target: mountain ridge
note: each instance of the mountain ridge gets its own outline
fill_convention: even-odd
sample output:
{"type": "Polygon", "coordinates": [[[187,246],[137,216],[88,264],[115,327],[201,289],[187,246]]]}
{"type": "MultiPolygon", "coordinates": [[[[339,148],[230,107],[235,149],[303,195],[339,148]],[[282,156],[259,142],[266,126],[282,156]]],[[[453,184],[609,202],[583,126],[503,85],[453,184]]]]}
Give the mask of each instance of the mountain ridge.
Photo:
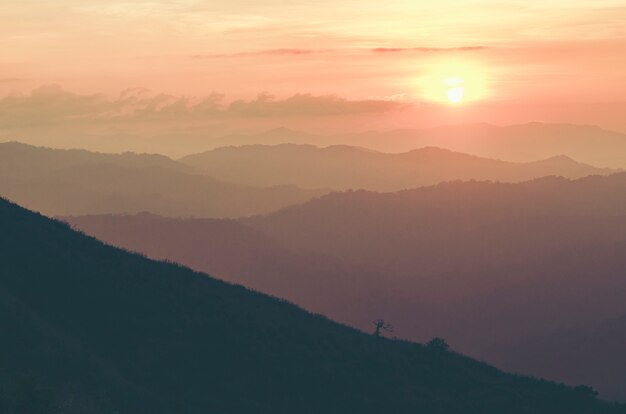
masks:
{"type": "Polygon", "coordinates": [[[610,174],[614,170],[598,168],[575,161],[569,157],[559,156],[531,162],[511,162],[477,156],[434,146],[427,146],[400,153],[388,153],[345,145],[335,145],[324,147],[301,144],[257,145],[229,146],[183,157],[179,161],[220,179],[247,185],[262,186],[289,184],[305,188],[332,188],[336,190],[363,189],[378,191],[396,191],[461,179],[490,180],[508,182],[517,182],[548,175],[561,175],[573,178],[594,174],[610,174]]]}
{"type": "Polygon", "coordinates": [[[240,134],[232,134],[220,137],[213,137],[198,145],[189,146],[185,153],[196,153],[231,145],[261,144],[272,145],[284,143],[311,144],[321,146],[340,144],[364,147],[383,152],[392,153],[405,152],[417,147],[432,146],[440,147],[478,156],[514,162],[529,162],[562,154],[569,156],[581,162],[606,168],[626,168],[626,134],[593,125],[558,123],[530,122],[523,124],[499,125],[484,123],[443,125],[434,127],[388,130],[375,130],[353,133],[312,134],[292,129],[268,130],[260,133],[240,134]]]}
{"type": "Polygon", "coordinates": [[[115,154],[94,153],[82,150],[61,150],[36,147],[24,144],[0,144],[0,193],[30,208],[52,215],[92,214],[99,213],[133,213],[146,210],[168,216],[236,217],[273,211],[288,204],[302,202],[327,191],[319,189],[306,190],[291,186],[280,185],[263,188],[228,183],[200,173],[195,169],[161,155],[115,154]]]}

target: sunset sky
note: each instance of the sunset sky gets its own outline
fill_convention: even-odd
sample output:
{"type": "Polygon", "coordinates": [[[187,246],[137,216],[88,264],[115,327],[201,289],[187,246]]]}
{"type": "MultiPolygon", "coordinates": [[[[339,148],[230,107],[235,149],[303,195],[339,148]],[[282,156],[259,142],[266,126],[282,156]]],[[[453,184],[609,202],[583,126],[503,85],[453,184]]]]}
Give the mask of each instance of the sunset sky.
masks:
{"type": "Polygon", "coordinates": [[[152,117],[170,119],[193,111],[195,119],[209,116],[241,126],[254,124],[252,118],[263,118],[262,126],[296,125],[294,117],[310,120],[302,125],[320,128],[316,118],[326,116],[325,127],[382,129],[468,122],[509,123],[535,121],[588,123],[626,132],[626,0],[477,1],[473,0],[405,1],[312,1],[242,0],[220,1],[186,0],[171,1],[5,0],[0,5],[0,97],[0,130],[49,121],[121,117],[147,110],[152,117]],[[336,117],[351,118],[341,124],[336,117]]]}

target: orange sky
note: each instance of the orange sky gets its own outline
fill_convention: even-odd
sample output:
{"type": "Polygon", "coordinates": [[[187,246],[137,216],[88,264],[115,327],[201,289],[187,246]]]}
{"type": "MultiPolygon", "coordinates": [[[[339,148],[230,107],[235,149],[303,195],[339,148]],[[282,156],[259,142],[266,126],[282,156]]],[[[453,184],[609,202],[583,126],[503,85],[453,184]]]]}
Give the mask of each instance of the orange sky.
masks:
{"type": "Polygon", "coordinates": [[[31,122],[73,122],[77,119],[102,118],[134,111],[132,107],[140,96],[153,118],[165,119],[201,103],[200,117],[217,101],[224,107],[239,99],[244,105],[219,113],[240,126],[294,124],[294,116],[315,127],[318,117],[324,115],[327,128],[392,128],[463,122],[515,123],[534,120],[591,123],[626,132],[626,0],[546,0],[540,1],[446,0],[433,1],[305,0],[290,2],[275,0],[239,0],[221,1],[183,0],[126,1],[80,0],[3,0],[0,5],[0,111],[0,131],[31,122]],[[447,100],[450,79],[460,79],[463,87],[463,103],[453,106],[447,100]],[[123,95],[137,100],[120,104],[122,90],[141,87],[123,95]]]}

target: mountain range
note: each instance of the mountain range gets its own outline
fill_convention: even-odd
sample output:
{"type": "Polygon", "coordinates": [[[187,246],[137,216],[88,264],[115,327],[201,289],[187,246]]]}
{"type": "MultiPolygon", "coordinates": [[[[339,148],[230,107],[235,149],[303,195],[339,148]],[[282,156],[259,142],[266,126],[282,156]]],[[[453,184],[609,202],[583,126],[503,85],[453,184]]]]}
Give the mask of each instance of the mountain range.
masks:
{"type": "MultiPolygon", "coordinates": [[[[462,351],[510,369],[575,384],[581,382],[596,386],[607,397],[624,399],[626,360],[619,355],[598,361],[604,343],[587,338],[575,371],[561,371],[554,351],[516,352],[517,344],[557,337],[563,332],[589,336],[590,326],[602,326],[626,311],[626,277],[626,173],[570,180],[553,176],[521,183],[455,182],[393,193],[354,191],[332,194],[264,216],[233,221],[164,219],[153,215],[81,217],[66,218],[72,225],[108,242],[158,258],[173,260],[287,299],[351,325],[366,329],[371,319],[381,317],[392,320],[399,336],[423,341],[432,336],[443,336],[462,351]]],[[[567,342],[551,341],[564,347],[567,342]]]]}
{"type": "Polygon", "coordinates": [[[198,169],[217,179],[247,185],[260,186],[291,185],[306,188],[331,188],[336,190],[359,189],[378,191],[395,191],[457,180],[488,180],[508,182],[515,182],[553,175],[576,178],[597,174],[608,174],[614,171],[594,167],[579,163],[565,156],[559,156],[532,162],[508,162],[474,156],[433,147],[420,148],[403,153],[384,153],[362,148],[336,145],[323,148],[307,145],[283,144],[274,146],[258,145],[220,148],[203,153],[184,157],[180,161],[198,169]]]}
{"type": "Polygon", "coordinates": [[[583,163],[605,168],[626,168],[626,134],[603,129],[597,126],[568,124],[531,122],[524,124],[500,126],[483,123],[452,125],[418,129],[402,129],[387,131],[369,131],[358,133],[313,134],[286,128],[279,128],[256,134],[233,134],[221,137],[214,137],[198,139],[189,145],[189,152],[199,152],[227,146],[262,145],[273,145],[289,143],[321,146],[342,145],[362,147],[389,153],[401,153],[424,147],[435,147],[483,157],[515,162],[529,162],[564,155],[583,163]]]}
{"type": "Polygon", "coordinates": [[[160,155],[126,153],[122,154],[103,154],[77,150],[62,150],[34,147],[16,143],[0,143],[0,194],[33,209],[49,215],[95,214],[102,213],[134,213],[149,211],[167,216],[236,217],[272,212],[285,206],[299,203],[329,192],[325,190],[306,190],[284,185],[260,188],[227,183],[205,175],[184,164],[160,155]]]}
{"type": "Polygon", "coordinates": [[[287,206],[299,204],[332,191],[359,188],[381,191],[392,191],[460,179],[487,179],[497,181],[514,182],[549,175],[557,175],[573,178],[594,174],[610,174],[613,170],[597,168],[582,164],[563,156],[530,163],[514,163],[482,158],[435,148],[424,148],[401,154],[387,154],[355,147],[337,146],[323,148],[299,145],[228,147],[184,158],[177,161],[161,155],[128,153],[118,154],[95,153],[82,150],[58,150],[15,143],[0,144],[0,194],[47,215],[130,214],[146,211],[168,217],[191,217],[234,218],[269,213],[287,206]]]}

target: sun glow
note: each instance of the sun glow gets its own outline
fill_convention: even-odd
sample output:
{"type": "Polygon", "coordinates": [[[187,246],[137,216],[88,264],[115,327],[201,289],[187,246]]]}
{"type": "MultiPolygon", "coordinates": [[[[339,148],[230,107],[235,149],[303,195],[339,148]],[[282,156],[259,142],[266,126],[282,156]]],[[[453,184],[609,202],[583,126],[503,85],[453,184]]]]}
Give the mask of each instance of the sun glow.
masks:
{"type": "Polygon", "coordinates": [[[488,97],[489,93],[487,88],[485,70],[476,64],[453,62],[434,62],[424,75],[417,80],[421,98],[428,101],[446,103],[456,105],[482,100],[488,97]]]}

